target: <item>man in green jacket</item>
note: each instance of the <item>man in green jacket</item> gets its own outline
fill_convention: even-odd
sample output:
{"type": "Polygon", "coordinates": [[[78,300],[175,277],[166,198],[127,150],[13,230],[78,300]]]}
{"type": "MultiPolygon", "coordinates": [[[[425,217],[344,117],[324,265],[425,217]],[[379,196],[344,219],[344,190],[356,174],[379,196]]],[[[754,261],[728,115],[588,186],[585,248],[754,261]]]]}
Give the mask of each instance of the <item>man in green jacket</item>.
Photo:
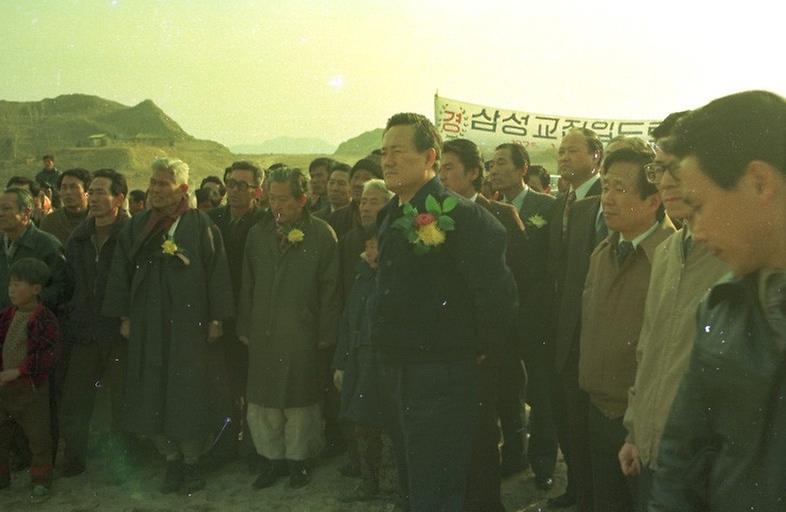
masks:
{"type": "Polygon", "coordinates": [[[783,510],[786,499],[786,401],[786,287],[786,100],[774,94],[762,91],[749,91],[717,99],[681,119],[665,149],[680,159],[678,176],[682,183],[685,200],[692,209],[691,226],[695,242],[702,242],[731,268],[735,276],[715,286],[698,311],[698,331],[688,368],[678,391],[661,439],[658,470],[654,479],[649,511],[698,511],[783,510]]]}

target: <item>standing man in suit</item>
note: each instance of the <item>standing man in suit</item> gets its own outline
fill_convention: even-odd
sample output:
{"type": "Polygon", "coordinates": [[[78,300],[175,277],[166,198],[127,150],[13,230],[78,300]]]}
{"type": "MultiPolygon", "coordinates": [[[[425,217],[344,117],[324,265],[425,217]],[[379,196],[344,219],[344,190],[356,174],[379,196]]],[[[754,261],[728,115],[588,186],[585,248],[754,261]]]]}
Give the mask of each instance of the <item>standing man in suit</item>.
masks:
{"type": "MultiPolygon", "coordinates": [[[[464,512],[504,512],[500,493],[501,475],[499,446],[500,434],[497,422],[498,375],[504,360],[519,360],[519,344],[515,342],[516,333],[513,329],[506,340],[508,344],[502,360],[485,360],[480,371],[480,390],[481,396],[478,423],[474,440],[468,480],[464,512]]],[[[439,174],[440,180],[447,189],[482,206],[495,216],[506,229],[508,240],[506,260],[518,285],[520,276],[528,267],[523,250],[527,241],[524,226],[515,207],[509,204],[489,200],[480,193],[483,177],[483,161],[479,149],[473,142],[466,139],[451,139],[443,144],[443,156],[439,174]]]]}
{"type": "MultiPolygon", "coordinates": [[[[547,273],[540,271],[547,266],[548,238],[548,222],[555,200],[552,196],[531,190],[524,181],[531,161],[524,145],[517,143],[505,143],[497,147],[490,168],[491,186],[502,192],[505,202],[515,207],[526,226],[527,238],[522,257],[523,270],[518,276],[520,311],[517,328],[521,342],[521,355],[525,362],[528,376],[527,397],[532,407],[529,444],[526,452],[536,478],[536,486],[544,491],[552,487],[557,451],[557,437],[550,396],[552,367],[546,344],[546,315],[548,302],[543,300],[548,291],[547,273]]],[[[509,475],[526,468],[522,436],[521,407],[516,390],[520,388],[521,370],[519,363],[502,367],[500,383],[500,415],[504,441],[502,455],[503,475],[509,475]]]]}
{"type": "Polygon", "coordinates": [[[586,425],[588,399],[578,386],[578,362],[581,304],[581,297],[591,254],[597,244],[606,234],[606,227],[600,214],[599,195],[602,189],[598,174],[603,156],[603,144],[593,130],[577,129],[568,132],[562,139],[558,153],[558,170],[561,178],[570,184],[570,189],[556,200],[550,220],[548,265],[549,271],[552,310],[555,314],[551,323],[556,329],[550,333],[557,377],[553,395],[560,442],[568,467],[568,487],[564,494],[548,501],[551,508],[565,508],[577,503],[578,512],[592,511],[592,478],[588,434],[586,425]]]}
{"type": "Polygon", "coordinates": [[[433,124],[421,114],[401,113],[389,118],[383,137],[382,168],[388,187],[397,194],[379,214],[379,266],[376,286],[369,299],[372,343],[378,347],[396,409],[390,424],[400,425],[400,435],[393,433],[400,473],[408,474],[406,490],[411,512],[463,511],[467,473],[478,413],[479,387],[479,365],[485,359],[499,357],[517,306],[515,283],[505,262],[506,232],[499,222],[485,209],[448,192],[436,176],[439,167],[442,141],[433,124]]]}

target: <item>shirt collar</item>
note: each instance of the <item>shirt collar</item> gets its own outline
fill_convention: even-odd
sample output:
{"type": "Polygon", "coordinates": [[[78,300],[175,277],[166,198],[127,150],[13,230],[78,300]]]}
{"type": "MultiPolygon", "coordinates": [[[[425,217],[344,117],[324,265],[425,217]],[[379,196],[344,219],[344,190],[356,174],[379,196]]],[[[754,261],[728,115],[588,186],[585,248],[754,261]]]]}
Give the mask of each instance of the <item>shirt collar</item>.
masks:
{"type": "Polygon", "coordinates": [[[530,188],[525,184],[521,192],[516,196],[510,200],[508,202],[516,207],[516,209],[520,211],[522,209],[525,198],[530,188]]]}
{"type": "Polygon", "coordinates": [[[479,193],[476,192],[473,196],[468,199],[474,203],[478,202],[477,201],[477,200],[479,193]]]}
{"type": "Polygon", "coordinates": [[[599,174],[595,173],[591,178],[586,181],[581,185],[575,189],[576,200],[580,200],[585,198],[590,189],[599,179],[599,174]]]}

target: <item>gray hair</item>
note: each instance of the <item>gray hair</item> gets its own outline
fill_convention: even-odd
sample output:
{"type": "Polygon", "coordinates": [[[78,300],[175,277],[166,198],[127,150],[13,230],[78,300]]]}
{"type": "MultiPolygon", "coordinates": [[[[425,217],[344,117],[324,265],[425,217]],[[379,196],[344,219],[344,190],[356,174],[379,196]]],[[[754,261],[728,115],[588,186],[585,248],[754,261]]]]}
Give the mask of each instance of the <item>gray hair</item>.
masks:
{"type": "Polygon", "coordinates": [[[34,200],[32,194],[27,190],[20,187],[10,187],[3,192],[6,194],[12,194],[16,196],[17,206],[20,212],[23,211],[28,210],[32,211],[34,208],[34,200]]]}
{"type": "Polygon", "coordinates": [[[176,184],[179,185],[188,184],[189,178],[189,166],[184,162],[178,159],[166,157],[161,157],[153,161],[152,170],[154,172],[161,170],[165,170],[172,173],[176,184]]]}
{"type": "Polygon", "coordinates": [[[372,190],[376,190],[382,192],[386,195],[386,199],[389,200],[393,197],[394,193],[389,190],[384,180],[380,179],[372,179],[364,183],[363,188],[363,193],[372,190]]]}

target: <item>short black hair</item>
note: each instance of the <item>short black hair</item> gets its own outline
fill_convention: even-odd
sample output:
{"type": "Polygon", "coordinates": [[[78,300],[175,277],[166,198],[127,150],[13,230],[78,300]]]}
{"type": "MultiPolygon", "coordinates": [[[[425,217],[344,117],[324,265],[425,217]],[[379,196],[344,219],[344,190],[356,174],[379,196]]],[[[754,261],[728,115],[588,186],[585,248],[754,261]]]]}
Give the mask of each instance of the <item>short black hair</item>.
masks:
{"type": "Polygon", "coordinates": [[[70,176],[77,179],[82,182],[84,191],[85,190],[86,192],[89,187],[90,182],[92,179],[91,172],[83,168],[74,168],[63,171],[58,177],[57,182],[57,188],[60,189],[62,185],[62,182],[65,177],[70,176]]]}
{"type": "Polygon", "coordinates": [[[30,257],[25,257],[18,260],[11,265],[9,272],[9,278],[25,282],[32,285],[37,285],[46,286],[50,279],[51,273],[47,265],[42,261],[38,259],[30,257]]]}
{"type": "Polygon", "coordinates": [[[584,137],[589,153],[597,153],[601,162],[604,157],[604,145],[595,131],[585,127],[578,127],[570,130],[565,135],[572,133],[580,133],[584,137]]]}
{"type": "Polygon", "coordinates": [[[329,174],[328,172],[329,177],[334,171],[340,171],[345,172],[349,174],[351,174],[351,166],[348,164],[341,162],[335,162],[331,168],[329,170],[329,174]]]}
{"type": "Polygon", "coordinates": [[[220,198],[224,197],[226,193],[226,188],[224,182],[217,176],[213,175],[209,175],[202,179],[200,185],[200,189],[204,187],[206,183],[214,183],[218,185],[219,189],[219,194],[220,198]]]}
{"type": "Polygon", "coordinates": [[[27,187],[33,197],[37,197],[39,195],[41,188],[41,184],[35,180],[24,176],[12,176],[8,181],[5,188],[18,187],[27,187]]]}
{"type": "Polygon", "coordinates": [[[613,164],[623,162],[635,164],[639,166],[639,171],[637,175],[637,190],[641,199],[645,199],[658,191],[656,186],[648,181],[644,169],[645,166],[653,161],[653,157],[651,152],[646,152],[627,147],[609,153],[603,163],[603,169],[602,174],[605,175],[613,164]]]}
{"type": "Polygon", "coordinates": [[[485,169],[481,153],[477,145],[473,142],[467,139],[458,138],[456,139],[450,139],[444,142],[442,150],[443,153],[452,153],[460,160],[466,172],[474,168],[478,170],[478,176],[473,182],[473,187],[477,192],[481,189],[483,181],[484,171],[485,169]]]}
{"type": "Polygon", "coordinates": [[[128,193],[128,187],[126,177],[114,169],[108,168],[95,170],[93,174],[93,179],[98,178],[106,178],[110,180],[110,190],[113,196],[121,194],[125,197],[128,193]]]}
{"type": "Polygon", "coordinates": [[[256,165],[252,162],[246,160],[234,161],[228,169],[229,172],[225,174],[225,180],[228,178],[232,171],[238,170],[239,171],[250,171],[253,176],[253,180],[256,186],[260,186],[264,178],[263,172],[260,167],[256,165]]]}
{"type": "Polygon", "coordinates": [[[650,134],[655,141],[670,136],[677,122],[680,119],[691,111],[681,111],[679,112],[675,112],[670,114],[653,129],[650,134]]]}
{"type": "Polygon", "coordinates": [[[544,190],[550,186],[551,182],[550,174],[548,172],[543,166],[539,165],[531,165],[529,167],[527,176],[537,178],[540,182],[544,190]]]}
{"type": "Polygon", "coordinates": [[[147,197],[147,193],[144,191],[139,189],[135,189],[130,192],[128,196],[129,202],[136,202],[145,201],[147,197]]]}
{"type": "Polygon", "coordinates": [[[530,165],[530,157],[526,149],[522,143],[518,142],[510,142],[508,143],[503,143],[497,146],[494,150],[500,150],[507,149],[510,151],[511,157],[516,168],[519,168],[530,165]]]}
{"type": "Polygon", "coordinates": [[[327,157],[320,157],[313,160],[309,165],[309,174],[311,174],[314,169],[321,167],[326,167],[328,174],[336,162],[334,159],[327,157]]]}
{"type": "Polygon", "coordinates": [[[294,198],[300,198],[306,195],[308,179],[300,169],[294,168],[290,168],[284,165],[274,168],[271,167],[266,177],[266,187],[269,187],[271,183],[287,183],[294,198]]]}
{"type": "Polygon", "coordinates": [[[43,154],[42,160],[50,160],[54,161],[54,156],[51,154],[45,154],[44,156],[43,154]]]}
{"type": "Polygon", "coordinates": [[[195,197],[197,206],[205,201],[209,201],[213,207],[218,207],[220,204],[220,197],[217,191],[213,189],[209,188],[201,188],[195,191],[195,197]]]}
{"type": "Polygon", "coordinates": [[[756,160],[763,161],[773,166],[782,174],[786,173],[786,99],[771,92],[758,90],[738,93],[717,99],[702,107],[689,113],[679,120],[674,128],[672,136],[664,141],[664,150],[680,159],[690,156],[695,156],[702,171],[719,186],[727,190],[735,187],[750,162],[756,160]]]}
{"type": "Polygon", "coordinates": [[[371,158],[366,157],[356,162],[352,167],[350,171],[350,180],[358,170],[365,170],[371,173],[375,177],[381,179],[383,178],[381,167],[378,162],[371,158]]]}
{"type": "Polygon", "coordinates": [[[397,113],[390,117],[386,124],[385,132],[395,126],[412,126],[414,129],[414,143],[418,151],[422,152],[431,149],[435,149],[436,155],[433,170],[438,171],[441,158],[442,139],[433,123],[426,117],[421,114],[413,113],[397,113]]]}

